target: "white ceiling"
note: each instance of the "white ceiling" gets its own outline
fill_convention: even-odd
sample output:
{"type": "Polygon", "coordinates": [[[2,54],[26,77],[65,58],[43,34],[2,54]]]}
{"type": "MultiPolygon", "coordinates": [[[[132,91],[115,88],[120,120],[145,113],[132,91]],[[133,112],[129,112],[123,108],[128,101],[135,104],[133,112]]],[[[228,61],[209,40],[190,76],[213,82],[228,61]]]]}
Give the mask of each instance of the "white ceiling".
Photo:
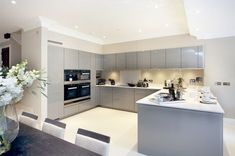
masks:
{"type": "Polygon", "coordinates": [[[36,24],[46,26],[51,30],[77,37],[98,43],[105,44],[135,40],[167,36],[189,33],[200,38],[205,38],[209,36],[218,36],[222,34],[230,34],[234,31],[234,12],[233,8],[234,4],[234,0],[15,0],[16,4],[11,3],[12,0],[0,0],[0,34],[8,32],[13,32],[23,28],[31,27],[36,24]],[[74,28],[78,25],[78,29],[74,28]],[[233,24],[228,24],[232,22],[233,24]]]}

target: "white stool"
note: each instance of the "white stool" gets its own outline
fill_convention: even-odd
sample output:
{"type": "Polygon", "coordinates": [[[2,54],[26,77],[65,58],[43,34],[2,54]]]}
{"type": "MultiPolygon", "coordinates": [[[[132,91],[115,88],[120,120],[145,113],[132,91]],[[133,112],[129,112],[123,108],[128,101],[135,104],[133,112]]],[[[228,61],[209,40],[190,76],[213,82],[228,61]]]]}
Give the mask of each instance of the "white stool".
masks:
{"type": "Polygon", "coordinates": [[[19,121],[24,124],[34,128],[37,128],[37,122],[38,116],[30,113],[24,112],[23,111],[20,117],[20,120],[19,121]]]}
{"type": "Polygon", "coordinates": [[[65,127],[66,129],[66,124],[63,123],[58,121],[47,118],[46,118],[44,122],[42,127],[42,131],[52,135],[59,138],[64,139],[65,127]]]}
{"type": "Polygon", "coordinates": [[[108,156],[109,154],[109,149],[110,137],[100,134],[86,130],[82,129],[78,129],[76,136],[75,144],[79,146],[94,152],[103,156],[108,156]]]}

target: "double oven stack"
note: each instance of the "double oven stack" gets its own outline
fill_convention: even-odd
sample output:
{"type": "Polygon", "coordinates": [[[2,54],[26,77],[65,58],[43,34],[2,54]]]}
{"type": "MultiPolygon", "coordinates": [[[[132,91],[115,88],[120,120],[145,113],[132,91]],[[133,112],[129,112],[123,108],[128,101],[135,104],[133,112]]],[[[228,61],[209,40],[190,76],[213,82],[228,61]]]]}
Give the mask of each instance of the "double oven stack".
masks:
{"type": "Polygon", "coordinates": [[[91,96],[91,74],[90,70],[65,70],[64,73],[64,104],[66,105],[86,100],[90,100],[91,96]]]}

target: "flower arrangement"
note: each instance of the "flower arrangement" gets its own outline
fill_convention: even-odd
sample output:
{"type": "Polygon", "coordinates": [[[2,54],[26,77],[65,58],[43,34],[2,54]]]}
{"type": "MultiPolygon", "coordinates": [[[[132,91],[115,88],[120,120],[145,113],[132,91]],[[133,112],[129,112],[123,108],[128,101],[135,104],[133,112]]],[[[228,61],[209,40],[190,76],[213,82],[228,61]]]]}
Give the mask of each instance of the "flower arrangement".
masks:
{"type": "MultiPolygon", "coordinates": [[[[36,70],[27,70],[27,66],[28,62],[26,60],[15,66],[13,66],[9,69],[10,70],[1,68],[0,71],[0,107],[12,103],[16,103],[20,101],[22,99],[24,90],[32,85],[35,80],[37,79],[41,81],[43,80],[41,79],[40,78],[41,72],[36,70]]],[[[43,81],[44,82],[43,84],[45,87],[46,83],[47,82],[43,81]]],[[[41,85],[40,88],[43,88],[41,85]]]]}

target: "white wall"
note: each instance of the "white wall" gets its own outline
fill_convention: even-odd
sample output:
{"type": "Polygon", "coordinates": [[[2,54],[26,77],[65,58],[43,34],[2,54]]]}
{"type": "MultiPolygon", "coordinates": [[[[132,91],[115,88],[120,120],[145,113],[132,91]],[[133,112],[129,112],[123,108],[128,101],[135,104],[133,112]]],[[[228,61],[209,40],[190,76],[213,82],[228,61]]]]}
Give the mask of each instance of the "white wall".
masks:
{"type": "Polygon", "coordinates": [[[102,53],[102,45],[101,45],[87,41],[82,40],[77,38],[72,37],[61,34],[59,34],[55,32],[48,31],[48,40],[56,41],[57,42],[61,42],[63,43],[62,47],[74,49],[85,51],[96,53],[102,53]]]}
{"type": "Polygon", "coordinates": [[[218,96],[220,102],[222,106],[225,111],[225,116],[228,117],[235,118],[235,68],[234,70],[235,64],[235,37],[229,37],[227,38],[226,38],[206,40],[205,49],[205,83],[211,87],[216,96],[218,96]],[[215,81],[226,82],[230,82],[232,86],[215,86],[215,81]]]}
{"type": "MultiPolygon", "coordinates": [[[[46,31],[45,28],[36,28],[38,29],[29,30],[31,31],[22,32],[22,60],[27,59],[29,64],[29,68],[32,69],[40,70],[44,68],[46,66],[45,65],[42,60],[43,56],[42,55],[43,52],[46,53],[45,48],[43,45],[44,42],[47,42],[43,36],[46,31]]],[[[25,91],[24,96],[22,100],[17,106],[18,110],[22,110],[30,112],[38,115],[40,120],[44,118],[46,110],[43,109],[45,109],[45,105],[42,100],[43,98],[41,93],[37,86],[38,86],[37,82],[35,82],[31,88],[25,91]],[[32,94],[32,91],[36,91],[36,95],[32,94]]]]}

